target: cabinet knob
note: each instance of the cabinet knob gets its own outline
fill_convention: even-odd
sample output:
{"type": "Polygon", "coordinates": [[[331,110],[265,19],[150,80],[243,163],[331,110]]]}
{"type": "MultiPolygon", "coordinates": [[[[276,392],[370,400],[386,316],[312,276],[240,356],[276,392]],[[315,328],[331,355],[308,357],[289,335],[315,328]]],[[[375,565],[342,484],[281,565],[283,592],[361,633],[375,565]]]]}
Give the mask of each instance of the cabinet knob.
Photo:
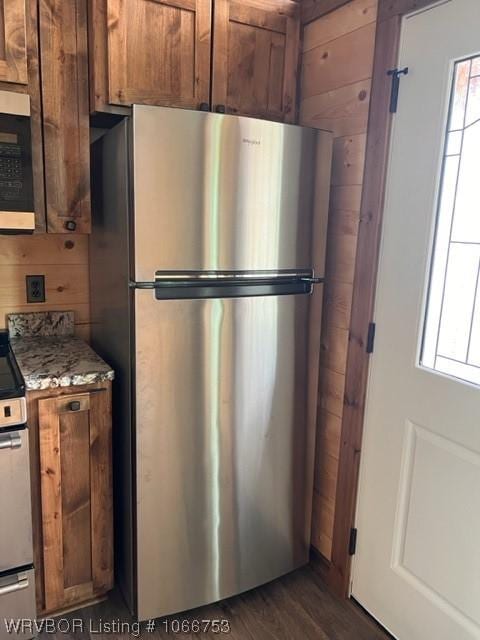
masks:
{"type": "Polygon", "coordinates": [[[75,231],[77,226],[76,222],[72,220],[69,220],[65,222],[65,228],[69,231],[75,231]]]}
{"type": "Polygon", "coordinates": [[[80,402],[78,401],[71,401],[68,406],[70,410],[75,412],[80,410],[81,406],[80,402]]]}
{"type": "Polygon", "coordinates": [[[215,110],[216,110],[217,113],[225,114],[226,112],[226,110],[225,105],[224,105],[218,104],[220,105],[217,105],[215,110]]]}
{"type": "Polygon", "coordinates": [[[204,102],[203,102],[199,104],[199,110],[202,111],[208,112],[210,110],[209,105],[208,103],[204,102]]]}

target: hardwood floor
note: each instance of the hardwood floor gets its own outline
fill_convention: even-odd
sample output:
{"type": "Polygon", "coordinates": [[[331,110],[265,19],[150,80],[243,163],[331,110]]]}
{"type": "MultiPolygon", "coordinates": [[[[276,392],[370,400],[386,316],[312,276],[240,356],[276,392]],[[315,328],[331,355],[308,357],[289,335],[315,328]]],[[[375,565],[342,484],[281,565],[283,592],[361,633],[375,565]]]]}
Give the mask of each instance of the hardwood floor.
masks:
{"type": "Polygon", "coordinates": [[[156,621],[154,631],[148,631],[146,623],[142,624],[139,631],[135,626],[128,628],[125,623],[134,624],[119,593],[114,591],[108,601],[62,616],[63,626],[54,633],[44,631],[37,637],[42,640],[65,640],[69,638],[90,638],[94,640],[141,638],[175,637],[187,639],[209,637],[222,637],[236,640],[384,640],[390,637],[353,602],[341,600],[328,592],[319,575],[312,566],[308,566],[264,586],[210,606],[156,621]],[[226,633],[214,628],[204,632],[203,625],[205,620],[227,620],[230,631],[226,633]],[[116,627],[108,629],[104,625],[116,621],[116,627]],[[79,621],[76,630],[72,628],[75,620],[79,621]],[[200,630],[195,626],[194,621],[200,621],[200,630]],[[118,627],[121,623],[125,624],[124,629],[118,627]]]}

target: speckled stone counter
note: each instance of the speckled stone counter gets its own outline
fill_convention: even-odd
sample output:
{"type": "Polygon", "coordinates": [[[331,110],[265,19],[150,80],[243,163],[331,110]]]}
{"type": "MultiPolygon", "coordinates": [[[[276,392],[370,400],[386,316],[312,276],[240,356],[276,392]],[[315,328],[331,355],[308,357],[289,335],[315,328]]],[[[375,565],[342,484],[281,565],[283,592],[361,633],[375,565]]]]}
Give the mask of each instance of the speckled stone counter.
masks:
{"type": "Polygon", "coordinates": [[[42,390],[52,388],[90,384],[114,379],[114,371],[82,340],[72,336],[54,337],[48,336],[46,337],[32,337],[12,338],[11,343],[17,362],[25,380],[27,390],[42,390]]]}
{"type": "Polygon", "coordinates": [[[113,380],[114,372],[84,341],[74,336],[74,313],[70,311],[48,311],[44,312],[16,313],[7,315],[7,321],[12,347],[26,384],[27,390],[41,390],[60,387],[83,385],[113,380]]]}

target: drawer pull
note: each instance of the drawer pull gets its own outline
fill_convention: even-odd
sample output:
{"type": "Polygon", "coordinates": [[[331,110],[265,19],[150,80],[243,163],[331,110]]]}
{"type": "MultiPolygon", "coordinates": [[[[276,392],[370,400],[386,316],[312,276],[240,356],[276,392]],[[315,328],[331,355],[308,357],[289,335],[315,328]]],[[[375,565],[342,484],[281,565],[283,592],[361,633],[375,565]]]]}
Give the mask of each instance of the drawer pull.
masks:
{"type": "Polygon", "coordinates": [[[74,412],[79,411],[81,408],[81,403],[78,401],[73,401],[69,403],[69,409],[74,412]]]}
{"type": "Polygon", "coordinates": [[[28,577],[21,576],[17,575],[12,583],[7,584],[3,586],[0,586],[0,596],[6,595],[17,591],[25,589],[29,587],[29,582],[28,577]]]}
{"type": "Polygon", "coordinates": [[[22,444],[21,436],[17,433],[11,433],[4,435],[0,436],[0,449],[19,449],[22,444]]]}

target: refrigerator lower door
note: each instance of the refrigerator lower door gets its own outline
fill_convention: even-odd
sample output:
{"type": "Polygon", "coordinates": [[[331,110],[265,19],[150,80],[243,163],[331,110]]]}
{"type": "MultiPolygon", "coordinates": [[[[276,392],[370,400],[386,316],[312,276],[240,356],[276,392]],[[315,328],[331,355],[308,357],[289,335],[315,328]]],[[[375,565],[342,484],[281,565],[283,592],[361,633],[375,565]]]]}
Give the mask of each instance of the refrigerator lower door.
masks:
{"type": "Polygon", "coordinates": [[[6,574],[0,574],[0,640],[5,640],[13,638],[21,638],[26,640],[34,637],[34,625],[36,617],[35,588],[34,569],[13,571],[6,574]],[[23,621],[23,625],[17,630],[10,625],[20,625],[23,621]]]}
{"type": "Polygon", "coordinates": [[[308,317],[311,296],[301,295],[180,300],[157,300],[152,290],[136,290],[135,294],[136,422],[136,465],[137,615],[142,620],[189,609],[233,595],[273,579],[308,562],[309,552],[312,469],[312,426],[307,421],[308,317]]]}

